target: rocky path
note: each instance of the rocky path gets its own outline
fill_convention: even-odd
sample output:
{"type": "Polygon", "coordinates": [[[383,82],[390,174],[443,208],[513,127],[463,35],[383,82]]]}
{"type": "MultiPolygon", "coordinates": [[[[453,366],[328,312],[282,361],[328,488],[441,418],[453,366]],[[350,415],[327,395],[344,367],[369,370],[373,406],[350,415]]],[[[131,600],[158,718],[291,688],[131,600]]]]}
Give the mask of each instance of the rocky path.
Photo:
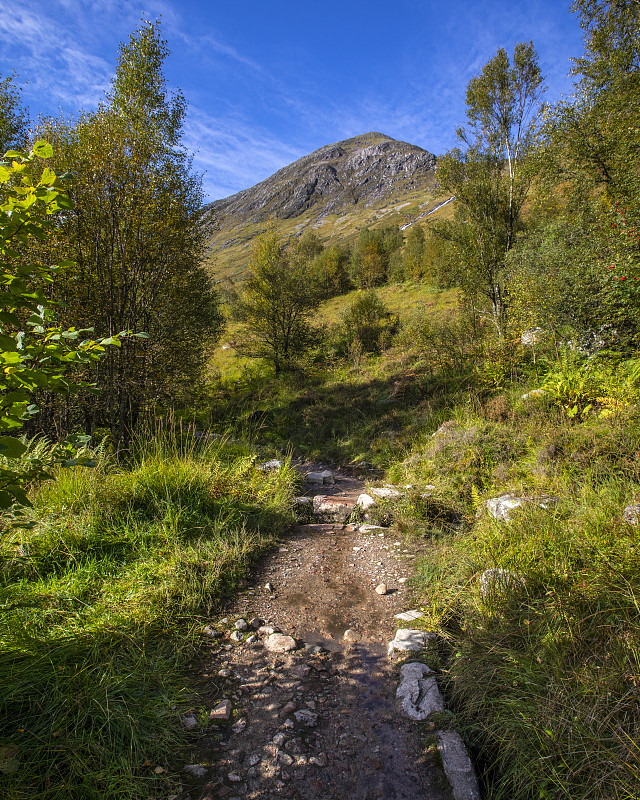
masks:
{"type": "MultiPolygon", "coordinates": [[[[396,707],[397,668],[386,652],[399,624],[393,615],[410,608],[406,583],[415,557],[389,529],[331,523],[299,525],[281,546],[259,565],[252,582],[222,617],[207,629],[213,639],[210,659],[202,668],[203,706],[211,711],[206,735],[195,738],[191,764],[187,765],[183,796],[192,800],[291,798],[295,800],[440,800],[450,797],[434,743],[428,740],[430,725],[405,719],[396,707]]],[[[354,504],[364,485],[358,479],[339,474],[333,487],[309,484],[306,493],[320,497],[329,489],[336,504],[354,504]]],[[[202,728],[195,710],[183,716],[184,725],[202,728]]]]}

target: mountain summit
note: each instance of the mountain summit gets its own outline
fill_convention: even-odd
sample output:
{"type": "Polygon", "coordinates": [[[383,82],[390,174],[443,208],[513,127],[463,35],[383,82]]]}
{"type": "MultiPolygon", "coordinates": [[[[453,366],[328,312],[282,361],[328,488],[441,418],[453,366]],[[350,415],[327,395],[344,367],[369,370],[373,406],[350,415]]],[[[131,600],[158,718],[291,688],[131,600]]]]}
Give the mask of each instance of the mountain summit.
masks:
{"type": "Polygon", "coordinates": [[[380,133],[372,132],[360,136],[325,146],[300,159],[253,187],[207,205],[207,215],[216,219],[232,215],[236,222],[257,222],[272,218],[287,219],[299,216],[315,206],[321,214],[345,212],[355,204],[369,205],[400,191],[404,192],[416,186],[417,175],[423,180],[425,172],[433,170],[436,160],[435,156],[419,147],[393,139],[380,133]]]}

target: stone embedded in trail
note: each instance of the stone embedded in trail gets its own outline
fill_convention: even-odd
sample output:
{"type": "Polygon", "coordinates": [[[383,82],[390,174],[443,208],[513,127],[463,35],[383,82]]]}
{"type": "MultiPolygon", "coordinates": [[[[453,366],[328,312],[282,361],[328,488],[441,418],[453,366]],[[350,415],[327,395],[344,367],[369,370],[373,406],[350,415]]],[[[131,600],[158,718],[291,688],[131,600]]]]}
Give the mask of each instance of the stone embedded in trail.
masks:
{"type": "Polygon", "coordinates": [[[394,619],[399,619],[403,621],[410,622],[423,617],[423,613],[419,611],[415,610],[410,610],[394,615],[394,619]]]}
{"type": "Polygon", "coordinates": [[[464,745],[458,733],[452,730],[439,731],[437,735],[438,748],[442,761],[445,773],[450,783],[454,800],[480,800],[480,794],[474,770],[464,745]]]}
{"type": "Polygon", "coordinates": [[[232,709],[232,705],[231,701],[227,699],[222,701],[209,712],[209,721],[228,721],[230,717],[232,709]]]}
{"type": "Polygon", "coordinates": [[[233,641],[238,643],[243,641],[244,638],[242,632],[238,630],[234,630],[230,635],[229,638],[233,641]]]}
{"type": "Polygon", "coordinates": [[[183,766],[183,771],[192,776],[199,779],[205,777],[208,771],[208,770],[205,766],[197,764],[191,764],[183,766]]]}
{"type": "Polygon", "coordinates": [[[298,722],[302,723],[308,727],[316,727],[318,720],[318,714],[306,709],[302,709],[295,712],[294,716],[298,722]]]}
{"type": "Polygon", "coordinates": [[[345,523],[354,509],[356,504],[354,500],[350,498],[342,496],[334,496],[318,495],[313,498],[313,506],[314,516],[323,521],[345,523]]]}
{"type": "Polygon", "coordinates": [[[385,583],[381,583],[375,587],[375,592],[379,595],[386,595],[388,592],[388,588],[386,584],[385,583]]]}
{"type": "Polygon", "coordinates": [[[325,470],[321,472],[311,472],[307,473],[306,478],[307,483],[315,485],[326,485],[333,486],[335,483],[335,479],[332,472],[328,470],[325,470]]]}
{"type": "Polygon", "coordinates": [[[250,625],[252,629],[257,630],[264,624],[263,620],[257,617],[255,617],[250,620],[249,625],[250,625]]]}
{"type": "MultiPolygon", "coordinates": [[[[360,533],[370,533],[374,531],[383,531],[387,529],[382,526],[376,525],[370,525],[366,524],[362,525],[358,529],[360,533]]],[[[382,535],[384,534],[379,534],[382,535]]]]}
{"type": "Polygon", "coordinates": [[[343,638],[344,640],[351,643],[355,643],[359,642],[361,638],[357,631],[350,628],[344,631],[343,638]]]}
{"type": "Polygon", "coordinates": [[[265,636],[269,636],[275,633],[279,633],[281,632],[279,628],[272,625],[263,625],[258,628],[258,634],[265,636]]]}
{"type": "Polygon", "coordinates": [[[267,650],[271,652],[282,653],[288,652],[297,649],[298,646],[296,641],[293,637],[278,633],[271,633],[265,640],[264,645],[267,650]]]}
{"type": "Polygon", "coordinates": [[[396,632],[394,640],[389,643],[388,650],[390,656],[394,650],[401,651],[421,651],[426,645],[427,641],[436,638],[436,634],[432,632],[428,632],[423,630],[407,629],[400,628],[396,632]]]}
{"type": "Polygon", "coordinates": [[[437,685],[435,675],[427,665],[420,663],[407,663],[400,668],[401,682],[397,689],[396,696],[405,715],[414,720],[425,721],[431,714],[444,711],[444,702],[437,685]]]}
{"type": "Polygon", "coordinates": [[[246,620],[242,618],[241,618],[237,620],[236,619],[235,626],[236,630],[241,631],[247,631],[249,626],[246,620]]]}

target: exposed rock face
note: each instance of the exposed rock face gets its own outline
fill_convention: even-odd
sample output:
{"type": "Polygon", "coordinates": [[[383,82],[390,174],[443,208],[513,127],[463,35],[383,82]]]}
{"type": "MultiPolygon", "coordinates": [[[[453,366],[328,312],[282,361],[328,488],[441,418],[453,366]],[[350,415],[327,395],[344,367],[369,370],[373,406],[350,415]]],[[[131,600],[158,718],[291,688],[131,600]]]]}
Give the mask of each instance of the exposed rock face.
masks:
{"type": "Polygon", "coordinates": [[[208,222],[219,225],[232,216],[235,224],[264,221],[271,218],[286,219],[295,218],[316,205],[322,214],[341,212],[357,204],[365,205],[391,195],[400,188],[410,190],[425,173],[434,170],[437,157],[419,147],[396,140],[379,133],[369,133],[345,141],[325,146],[289,165],[255,186],[224,199],[213,202],[205,209],[208,222]]]}

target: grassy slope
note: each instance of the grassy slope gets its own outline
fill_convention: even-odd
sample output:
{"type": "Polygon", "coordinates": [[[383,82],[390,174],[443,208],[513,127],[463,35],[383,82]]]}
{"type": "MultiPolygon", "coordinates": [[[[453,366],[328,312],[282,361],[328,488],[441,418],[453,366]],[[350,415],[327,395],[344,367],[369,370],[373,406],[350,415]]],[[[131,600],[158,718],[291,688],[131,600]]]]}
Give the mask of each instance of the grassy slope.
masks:
{"type": "Polygon", "coordinates": [[[7,800],[30,798],[88,799],[165,797],[175,788],[165,774],[153,772],[157,765],[181,768],[173,762],[186,742],[179,711],[190,698],[185,666],[202,647],[201,620],[232,591],[254,557],[271,544],[291,521],[292,471],[256,472],[254,457],[247,451],[237,453],[222,445],[199,447],[148,440],[129,468],[118,467],[103,458],[98,469],[65,471],[37,491],[32,512],[34,528],[5,534],[0,541],[0,675],[0,795],[7,800]]]}

